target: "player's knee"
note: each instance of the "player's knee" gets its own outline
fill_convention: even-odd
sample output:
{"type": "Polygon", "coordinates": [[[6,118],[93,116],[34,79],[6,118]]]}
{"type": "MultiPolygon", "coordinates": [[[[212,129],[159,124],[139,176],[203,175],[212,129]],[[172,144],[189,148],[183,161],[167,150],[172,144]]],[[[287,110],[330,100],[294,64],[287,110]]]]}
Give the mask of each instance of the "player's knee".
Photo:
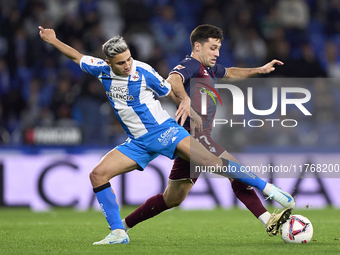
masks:
{"type": "Polygon", "coordinates": [[[184,201],[185,197],[179,197],[173,198],[175,197],[169,198],[164,197],[165,202],[168,207],[171,208],[179,206],[183,201],[184,201]]]}
{"type": "Polygon", "coordinates": [[[103,183],[103,184],[106,183],[106,180],[103,180],[103,177],[105,176],[102,175],[100,170],[96,168],[95,168],[90,172],[89,177],[91,182],[93,186],[97,186],[103,183]]]}
{"type": "Polygon", "coordinates": [[[91,183],[93,183],[97,181],[98,180],[97,175],[94,171],[91,171],[89,175],[89,176],[91,183]]]}
{"type": "Polygon", "coordinates": [[[168,204],[167,204],[169,208],[177,207],[178,206],[182,203],[183,200],[173,200],[175,201],[172,201],[168,204]]]}

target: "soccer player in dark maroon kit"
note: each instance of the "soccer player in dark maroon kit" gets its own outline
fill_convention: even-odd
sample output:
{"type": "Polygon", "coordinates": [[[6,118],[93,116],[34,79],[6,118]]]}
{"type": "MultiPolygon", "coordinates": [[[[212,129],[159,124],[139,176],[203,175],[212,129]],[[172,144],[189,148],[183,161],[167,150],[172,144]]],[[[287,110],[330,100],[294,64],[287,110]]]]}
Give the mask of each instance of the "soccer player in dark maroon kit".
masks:
{"type": "MultiPolygon", "coordinates": [[[[171,71],[167,80],[171,83],[173,90],[178,91],[183,90],[183,85],[188,95],[191,95],[192,101],[192,109],[190,113],[191,121],[186,120],[184,126],[201,144],[218,157],[238,162],[233,156],[211,138],[212,122],[214,118],[216,110],[216,106],[213,100],[208,100],[207,107],[207,114],[201,115],[201,93],[203,89],[207,91],[216,97],[214,90],[214,80],[224,78],[247,78],[255,76],[259,74],[267,74],[275,70],[274,64],[283,65],[282,61],[274,60],[259,68],[237,68],[235,67],[227,68],[216,63],[223,38],[223,33],[221,29],[211,25],[200,25],[193,30],[190,37],[192,48],[192,53],[183,60],[175,67],[171,71]]],[[[173,207],[180,205],[190,191],[197,179],[190,175],[190,162],[177,158],[175,161],[169,177],[168,185],[164,193],[159,194],[150,198],[122,221],[126,231],[143,221],[153,217],[161,212],[173,207]]],[[[236,196],[261,222],[265,227],[268,235],[272,236],[277,235],[279,227],[289,218],[291,211],[290,207],[279,213],[270,214],[262,204],[253,188],[236,180],[230,179],[233,190],[236,196]]]]}

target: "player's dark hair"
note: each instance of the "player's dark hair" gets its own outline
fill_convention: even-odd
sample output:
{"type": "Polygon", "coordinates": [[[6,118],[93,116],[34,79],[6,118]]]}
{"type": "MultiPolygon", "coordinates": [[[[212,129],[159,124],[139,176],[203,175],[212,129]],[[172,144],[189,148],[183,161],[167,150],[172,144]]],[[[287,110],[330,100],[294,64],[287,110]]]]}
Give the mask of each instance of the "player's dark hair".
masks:
{"type": "Polygon", "coordinates": [[[110,39],[105,43],[103,44],[102,49],[102,50],[106,57],[111,57],[112,59],[116,55],[124,52],[129,48],[125,40],[120,36],[118,35],[110,39]]]}
{"type": "Polygon", "coordinates": [[[190,36],[190,40],[192,48],[194,48],[195,41],[196,42],[200,42],[198,43],[203,44],[208,41],[209,38],[219,39],[222,42],[224,38],[223,32],[222,29],[219,28],[215,26],[207,24],[203,24],[205,25],[200,25],[195,28],[192,32],[190,36]]]}

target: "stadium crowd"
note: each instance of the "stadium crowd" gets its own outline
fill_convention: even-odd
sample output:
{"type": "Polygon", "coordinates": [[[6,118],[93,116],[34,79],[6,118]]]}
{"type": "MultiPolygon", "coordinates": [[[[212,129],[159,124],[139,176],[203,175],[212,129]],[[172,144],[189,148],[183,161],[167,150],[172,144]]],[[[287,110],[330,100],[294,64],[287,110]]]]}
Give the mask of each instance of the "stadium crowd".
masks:
{"type": "MultiPolygon", "coordinates": [[[[272,59],[279,59],[286,64],[282,67],[278,67],[269,78],[340,78],[340,0],[261,0],[257,1],[243,0],[106,0],[18,0],[0,2],[0,144],[21,145],[25,143],[25,131],[37,126],[52,127],[79,127],[82,131],[83,139],[82,143],[88,145],[108,145],[113,146],[125,140],[126,136],[109,104],[101,84],[91,76],[83,73],[78,66],[51,47],[40,40],[38,26],[55,28],[58,38],[80,51],[97,57],[104,58],[101,48],[102,44],[110,37],[120,34],[127,40],[133,57],[150,64],[164,77],[168,76],[169,71],[186,55],[190,53],[189,31],[199,24],[208,23],[222,28],[225,34],[218,62],[226,66],[251,67],[260,66],[272,59]]],[[[242,151],[250,144],[254,146],[268,145],[277,146],[336,146],[340,141],[339,127],[340,85],[331,83],[332,79],[313,79],[307,87],[313,93],[309,106],[314,116],[308,118],[289,110],[287,115],[299,121],[298,127],[293,129],[285,128],[230,128],[224,137],[228,142],[228,151],[242,151]]],[[[255,93],[254,104],[260,106],[268,96],[270,86],[264,86],[255,93]]]]}

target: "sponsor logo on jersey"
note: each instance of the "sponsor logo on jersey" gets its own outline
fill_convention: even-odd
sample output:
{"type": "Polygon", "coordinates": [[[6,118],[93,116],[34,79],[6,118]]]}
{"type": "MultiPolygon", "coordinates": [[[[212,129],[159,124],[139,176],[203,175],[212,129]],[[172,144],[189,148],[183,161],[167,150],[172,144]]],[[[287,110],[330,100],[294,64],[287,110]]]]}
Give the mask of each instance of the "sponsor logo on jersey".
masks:
{"type": "MultiPolygon", "coordinates": [[[[202,94],[206,94],[207,93],[205,89],[204,91],[202,88],[198,88],[200,89],[200,93],[202,94]]],[[[212,96],[216,98],[218,96],[212,91],[208,91],[210,92],[212,96]]]]}
{"type": "Polygon", "coordinates": [[[198,87],[201,93],[201,114],[203,115],[207,115],[207,108],[208,110],[207,102],[208,100],[207,95],[209,95],[213,101],[216,107],[217,105],[217,101],[216,103],[215,97],[217,97],[221,105],[222,105],[222,102],[220,97],[216,90],[212,87],[206,84],[205,84],[198,82],[198,83],[203,85],[205,87],[198,87]]]}
{"type": "Polygon", "coordinates": [[[107,96],[112,98],[113,99],[118,99],[126,101],[133,101],[134,99],[135,98],[131,95],[122,94],[111,92],[106,92],[107,96]]]}
{"type": "Polygon", "coordinates": [[[178,70],[182,69],[186,68],[185,67],[181,65],[176,65],[178,66],[174,67],[174,69],[178,69],[178,70]]]}
{"type": "Polygon", "coordinates": [[[215,104],[216,106],[217,104],[215,98],[216,96],[219,100],[221,105],[222,105],[222,103],[221,99],[219,95],[215,89],[208,85],[203,85],[207,88],[202,87],[198,87],[198,90],[199,88],[201,94],[207,94],[211,97],[215,104]],[[206,89],[210,89],[210,91],[208,90],[206,89]]]}
{"type": "Polygon", "coordinates": [[[120,87],[112,85],[111,84],[110,91],[110,92],[106,91],[107,96],[113,99],[118,99],[126,101],[130,101],[134,100],[134,97],[132,95],[128,95],[129,91],[127,87],[120,87]]]}

